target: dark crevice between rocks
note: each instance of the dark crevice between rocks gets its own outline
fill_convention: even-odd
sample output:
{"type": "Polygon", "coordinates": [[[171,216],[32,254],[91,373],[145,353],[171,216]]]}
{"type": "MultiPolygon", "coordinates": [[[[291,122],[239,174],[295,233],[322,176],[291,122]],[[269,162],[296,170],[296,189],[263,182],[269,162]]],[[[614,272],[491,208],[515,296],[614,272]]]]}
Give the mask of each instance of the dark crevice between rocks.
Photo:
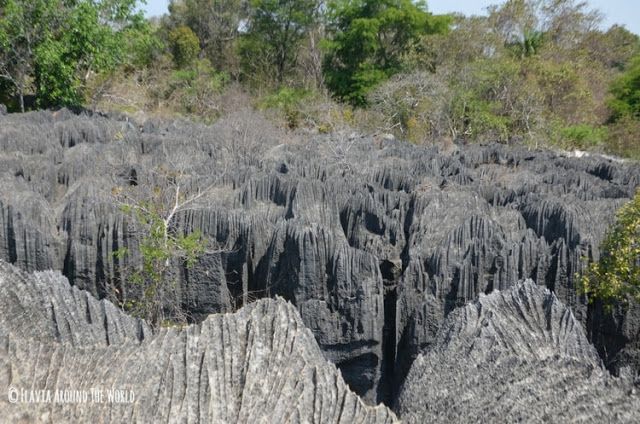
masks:
{"type": "Polygon", "coordinates": [[[396,360],[393,369],[394,382],[393,386],[394,390],[394,394],[389,403],[384,403],[394,409],[396,406],[397,396],[415,358],[418,354],[421,348],[426,348],[427,346],[421,344],[419,345],[412,343],[412,335],[415,334],[415,320],[411,317],[395,336],[397,341],[397,347],[395,353],[396,360]]]}
{"type": "Polygon", "coordinates": [[[63,269],[62,273],[68,280],[71,286],[75,285],[75,263],[72,257],[71,247],[72,243],[69,241],[67,244],[67,248],[64,259],[63,265],[63,269]]]}
{"type": "MultiPolygon", "coordinates": [[[[235,310],[240,309],[245,303],[245,298],[249,296],[245,291],[242,280],[242,264],[243,252],[236,251],[222,253],[226,283],[226,289],[227,289],[232,303],[231,307],[235,310]]],[[[252,286],[251,282],[249,286],[252,286]]]]}
{"type": "Polygon", "coordinates": [[[378,401],[383,403],[388,406],[392,407],[398,387],[394,372],[396,361],[396,350],[397,284],[402,272],[402,263],[399,261],[391,261],[386,259],[381,261],[379,266],[383,280],[384,292],[384,320],[382,344],[382,353],[381,376],[380,383],[378,389],[378,401]]]}
{"type": "Polygon", "coordinates": [[[354,247],[354,240],[352,239],[352,235],[349,229],[349,216],[350,212],[348,207],[341,210],[339,215],[341,227],[344,235],[350,247],[354,247]]]}
{"type": "Polygon", "coordinates": [[[103,256],[106,253],[102,251],[103,241],[105,237],[105,233],[101,225],[99,223],[98,229],[97,252],[96,256],[95,273],[96,282],[95,280],[96,293],[99,300],[100,299],[107,298],[109,294],[109,291],[106,285],[106,277],[104,267],[105,266],[103,256]]]}
{"type": "Polygon", "coordinates": [[[588,173],[597,177],[605,181],[611,181],[614,179],[615,169],[611,164],[604,163],[600,163],[594,168],[587,169],[588,173]]]}
{"type": "MultiPolygon", "coordinates": [[[[633,320],[637,319],[637,313],[630,312],[628,307],[622,304],[618,304],[608,307],[601,301],[596,301],[588,305],[586,328],[589,341],[594,345],[604,365],[613,376],[620,376],[622,367],[630,365],[637,375],[640,365],[640,357],[632,357],[625,354],[625,350],[639,342],[629,339],[624,330],[625,324],[625,320],[633,320]]],[[[635,351],[638,348],[631,348],[635,351]]]]}
{"type": "Polygon", "coordinates": [[[402,262],[402,272],[403,274],[409,265],[410,259],[410,251],[411,229],[414,217],[416,205],[416,197],[414,194],[411,198],[407,208],[406,215],[403,227],[404,237],[404,245],[400,255],[402,262]]]}
{"type": "Polygon", "coordinates": [[[496,269],[495,264],[489,272],[486,278],[487,284],[483,294],[487,295],[490,294],[494,289],[494,282],[496,274],[496,269]]]}
{"type": "Polygon", "coordinates": [[[446,295],[444,301],[444,313],[447,317],[451,312],[457,308],[462,306],[466,303],[465,299],[461,296],[459,296],[460,274],[460,269],[455,269],[451,282],[451,286],[450,290],[446,295]]]}
{"type": "Polygon", "coordinates": [[[385,233],[385,229],[384,224],[378,216],[374,214],[369,212],[365,212],[364,220],[365,228],[372,233],[378,235],[383,236],[385,233]]]}
{"type": "Polygon", "coordinates": [[[373,352],[367,352],[340,362],[336,364],[340,370],[351,390],[361,395],[370,391],[375,383],[374,375],[372,375],[372,370],[375,370],[378,364],[378,357],[373,352]]]}
{"type": "Polygon", "coordinates": [[[11,207],[8,207],[7,215],[7,228],[8,246],[8,250],[9,262],[13,264],[17,263],[17,252],[16,239],[14,227],[13,222],[13,212],[11,207]]]}

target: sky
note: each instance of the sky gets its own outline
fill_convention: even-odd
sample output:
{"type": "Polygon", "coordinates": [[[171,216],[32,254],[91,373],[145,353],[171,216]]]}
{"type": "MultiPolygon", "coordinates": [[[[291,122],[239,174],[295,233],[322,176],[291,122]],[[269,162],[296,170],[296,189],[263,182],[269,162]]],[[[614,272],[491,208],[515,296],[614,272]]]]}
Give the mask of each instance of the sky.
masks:
{"type": "MultiPolygon", "coordinates": [[[[640,34],[640,2],[637,0],[587,0],[591,7],[599,10],[605,14],[605,18],[603,29],[607,28],[614,24],[621,24],[634,33],[640,34]]],[[[431,12],[437,14],[456,12],[460,12],[466,15],[478,14],[485,14],[485,8],[492,4],[502,3],[500,0],[427,0],[428,7],[431,12]]],[[[147,16],[157,16],[167,13],[167,7],[170,0],[146,0],[147,4],[144,8],[147,16]]]]}

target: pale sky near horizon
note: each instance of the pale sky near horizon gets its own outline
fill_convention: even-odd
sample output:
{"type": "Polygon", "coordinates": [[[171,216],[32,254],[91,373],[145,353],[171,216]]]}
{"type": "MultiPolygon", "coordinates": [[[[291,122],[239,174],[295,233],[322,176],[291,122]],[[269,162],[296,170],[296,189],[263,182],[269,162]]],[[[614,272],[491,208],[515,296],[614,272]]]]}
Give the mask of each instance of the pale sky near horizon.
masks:
{"type": "MultiPolygon", "coordinates": [[[[627,29],[637,34],[640,34],[640,2],[637,0],[588,0],[589,5],[593,8],[597,9],[604,13],[605,17],[603,28],[605,29],[614,24],[620,24],[626,26],[627,29]]],[[[438,14],[455,12],[459,12],[468,15],[476,15],[485,14],[487,6],[494,4],[499,4],[503,2],[502,0],[427,0],[428,8],[432,13],[438,14]]],[[[147,16],[158,16],[167,13],[167,8],[170,0],[146,0],[147,5],[143,7],[147,16]]]]}

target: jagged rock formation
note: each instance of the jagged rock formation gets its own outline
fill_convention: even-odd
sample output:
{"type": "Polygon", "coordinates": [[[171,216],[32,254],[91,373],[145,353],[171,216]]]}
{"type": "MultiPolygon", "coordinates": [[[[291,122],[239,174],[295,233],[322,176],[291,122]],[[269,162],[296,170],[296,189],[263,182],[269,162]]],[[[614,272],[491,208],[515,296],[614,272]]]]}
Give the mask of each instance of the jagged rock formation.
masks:
{"type": "Polygon", "coordinates": [[[352,423],[395,423],[395,416],[385,406],[369,407],[349,390],[336,368],[325,360],[310,331],[305,328],[295,308],[281,299],[257,301],[232,314],[212,315],[201,323],[184,328],[163,329],[152,335],[144,322],[128,317],[108,302],[95,300],[90,294],[69,286],[67,280],[58,273],[50,272],[28,275],[0,261],[0,391],[0,421],[5,422],[137,422],[146,423],[169,422],[238,423],[273,422],[352,423]],[[50,402],[28,403],[33,389],[50,402]],[[122,390],[118,402],[113,402],[109,390],[122,390]],[[57,391],[69,402],[54,402],[57,391]],[[10,402],[10,388],[17,390],[14,404],[10,402]]]}
{"type": "Polygon", "coordinates": [[[370,402],[391,402],[416,355],[432,345],[444,318],[457,307],[495,289],[505,290],[520,279],[530,278],[554,291],[560,300],[572,307],[577,320],[586,326],[606,364],[614,371],[626,366],[639,370],[637,337],[640,324],[634,308],[615,317],[591,308],[576,293],[573,276],[585,266],[582,257],[597,259],[600,241],[617,207],[629,198],[640,181],[640,166],[599,157],[570,158],[554,152],[504,146],[460,146],[447,152],[400,142],[337,134],[291,141],[262,122],[241,127],[223,120],[210,127],[178,122],[148,122],[141,126],[126,119],[76,116],[64,111],[0,116],[0,258],[29,270],[59,269],[75,285],[101,298],[117,294],[126,298],[133,289],[126,284],[126,271],[140,263],[137,247],[140,236],[133,222],[113,204],[112,187],[130,183],[133,175],[140,190],[153,185],[153,169],[171,165],[180,154],[189,157],[189,173],[207,177],[197,184],[215,183],[215,190],[195,208],[177,216],[178,227],[200,230],[220,252],[205,254],[192,270],[178,270],[178,301],[197,322],[214,312],[229,312],[257,298],[281,296],[294,304],[326,356],[340,368],[350,386],[370,402]],[[114,259],[113,250],[127,246],[131,254],[121,260],[114,259]]]}
{"type": "Polygon", "coordinates": [[[479,300],[451,313],[441,328],[434,345],[414,362],[397,400],[397,410],[402,420],[409,423],[446,422],[637,422],[640,418],[640,400],[632,381],[612,378],[604,368],[594,348],[589,343],[580,324],[574,317],[570,309],[564,306],[553,293],[528,281],[508,290],[480,296],[479,300]]]}

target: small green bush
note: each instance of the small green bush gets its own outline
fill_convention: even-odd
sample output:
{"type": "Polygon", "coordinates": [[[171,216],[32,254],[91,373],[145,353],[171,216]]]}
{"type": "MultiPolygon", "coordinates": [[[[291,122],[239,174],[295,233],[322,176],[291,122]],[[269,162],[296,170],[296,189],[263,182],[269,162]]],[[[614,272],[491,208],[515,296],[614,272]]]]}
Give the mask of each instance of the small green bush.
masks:
{"type": "Polygon", "coordinates": [[[192,64],[197,57],[200,51],[200,43],[196,34],[187,26],[179,26],[171,31],[169,34],[169,43],[175,64],[180,68],[186,67],[192,64]]]}
{"type": "Polygon", "coordinates": [[[574,148],[586,149],[595,147],[603,143],[607,138],[608,133],[606,127],[596,127],[586,124],[580,124],[572,126],[568,126],[560,129],[560,135],[562,139],[562,143],[565,147],[574,148]]]}
{"type": "Polygon", "coordinates": [[[602,246],[603,254],[599,261],[591,264],[580,280],[581,291],[589,296],[590,301],[599,299],[610,305],[614,301],[626,301],[630,298],[640,302],[640,189],[631,201],[625,205],[617,212],[615,224],[606,236],[602,246]]]}
{"type": "Polygon", "coordinates": [[[640,139],[640,120],[630,116],[624,116],[614,123],[608,126],[608,135],[606,149],[609,153],[638,160],[640,160],[640,146],[638,142],[640,139]]]}
{"type": "Polygon", "coordinates": [[[195,60],[191,67],[173,71],[170,76],[167,89],[165,93],[165,98],[172,104],[177,106],[183,113],[195,115],[206,120],[213,120],[218,117],[220,110],[219,97],[228,81],[228,75],[216,71],[207,59],[195,60]]]}
{"type": "Polygon", "coordinates": [[[260,106],[265,109],[275,109],[282,113],[283,113],[286,123],[289,129],[293,129],[298,128],[302,119],[302,114],[301,110],[302,106],[302,101],[306,99],[309,95],[308,91],[286,87],[285,87],[272,94],[267,96],[260,102],[260,106]]]}

